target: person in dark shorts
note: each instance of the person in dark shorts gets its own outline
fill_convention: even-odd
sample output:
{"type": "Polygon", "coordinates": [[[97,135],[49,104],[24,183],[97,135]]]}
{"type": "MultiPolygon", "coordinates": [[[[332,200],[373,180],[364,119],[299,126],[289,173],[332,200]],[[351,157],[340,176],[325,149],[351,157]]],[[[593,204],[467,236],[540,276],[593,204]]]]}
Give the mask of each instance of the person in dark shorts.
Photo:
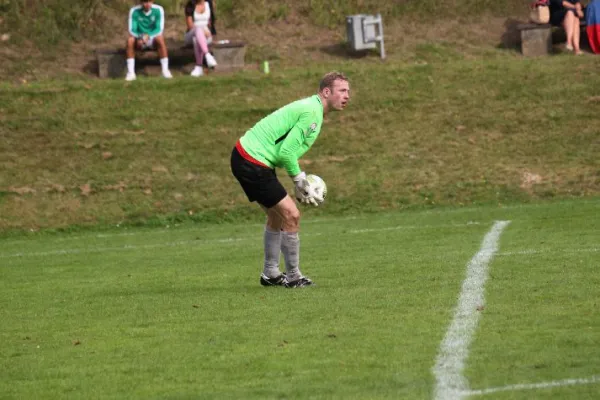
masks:
{"type": "Polygon", "coordinates": [[[262,286],[283,286],[291,288],[309,286],[314,283],[302,274],[299,267],[299,233],[300,212],[295,202],[277,178],[275,167],[283,168],[292,179],[295,185],[295,196],[300,202],[317,206],[323,200],[306,179],[306,173],[301,170],[298,161],[311,147],[319,135],[325,114],[331,111],[340,111],[345,108],[350,98],[349,81],[341,72],[330,72],[323,77],[320,83],[318,93],[310,97],[295,101],[275,111],[261,120],[243,135],[237,142],[231,154],[231,169],[250,202],[257,202],[267,215],[267,219],[264,234],[264,265],[260,280],[262,286]],[[280,253],[284,256],[286,272],[282,274],[279,268],[280,253]]]}
{"type": "Polygon", "coordinates": [[[566,34],[566,50],[575,52],[573,53],[577,55],[583,54],[580,48],[580,22],[584,17],[583,8],[579,0],[562,1],[560,0],[550,0],[550,23],[555,26],[563,26],[566,34]]]}

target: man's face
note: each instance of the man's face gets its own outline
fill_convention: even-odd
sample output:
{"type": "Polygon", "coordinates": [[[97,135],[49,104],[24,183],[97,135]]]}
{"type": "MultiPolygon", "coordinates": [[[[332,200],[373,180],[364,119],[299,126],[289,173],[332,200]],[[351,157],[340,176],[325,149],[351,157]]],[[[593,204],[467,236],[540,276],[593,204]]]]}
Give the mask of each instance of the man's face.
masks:
{"type": "Polygon", "coordinates": [[[143,0],[142,3],[143,8],[146,12],[150,10],[152,6],[153,2],[152,0],[143,0]]]}
{"type": "Polygon", "coordinates": [[[326,89],[326,98],[328,103],[329,109],[340,111],[344,109],[348,102],[350,98],[350,93],[349,82],[340,79],[334,81],[331,89],[326,89]]]}

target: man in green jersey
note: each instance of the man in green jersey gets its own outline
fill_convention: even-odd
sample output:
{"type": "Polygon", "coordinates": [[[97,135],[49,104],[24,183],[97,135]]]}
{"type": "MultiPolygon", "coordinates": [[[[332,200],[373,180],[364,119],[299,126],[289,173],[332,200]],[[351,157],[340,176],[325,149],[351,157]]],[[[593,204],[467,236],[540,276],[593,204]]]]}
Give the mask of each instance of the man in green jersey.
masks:
{"type": "Polygon", "coordinates": [[[275,286],[298,287],[309,286],[314,283],[302,274],[299,267],[299,228],[300,212],[296,204],[276,177],[275,167],[283,168],[294,182],[296,198],[303,203],[317,205],[323,200],[306,179],[306,173],[301,170],[298,159],[306,153],[314,143],[320,132],[324,115],[330,111],[342,111],[350,99],[350,89],[348,79],[340,72],[331,72],[322,77],[317,94],[291,103],[277,110],[261,120],[243,135],[236,144],[232,152],[231,165],[232,172],[239,182],[250,202],[256,201],[268,215],[264,233],[264,268],[259,281],[264,286],[275,286]],[[281,252],[284,256],[286,271],[285,275],[280,272],[279,263],[281,252]]]}
{"type": "Polygon", "coordinates": [[[131,81],[136,79],[135,68],[135,50],[157,49],[161,64],[163,77],[170,79],[172,75],[168,67],[168,62],[167,47],[163,36],[164,24],[164,9],[159,5],[153,4],[153,0],[141,0],[141,4],[130,9],[128,25],[129,35],[126,46],[127,68],[126,80],[131,81]]]}

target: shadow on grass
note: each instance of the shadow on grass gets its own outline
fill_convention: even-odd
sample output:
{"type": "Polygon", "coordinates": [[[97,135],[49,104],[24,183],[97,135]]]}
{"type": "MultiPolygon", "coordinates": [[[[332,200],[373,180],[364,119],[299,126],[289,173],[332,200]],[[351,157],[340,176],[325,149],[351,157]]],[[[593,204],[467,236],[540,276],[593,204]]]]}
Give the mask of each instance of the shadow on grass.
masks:
{"type": "Polygon", "coordinates": [[[350,48],[347,42],[341,42],[336,44],[319,47],[320,51],[331,56],[342,58],[353,59],[360,59],[368,57],[374,55],[378,56],[377,50],[371,50],[355,51],[350,48]]]}
{"type": "Polygon", "coordinates": [[[501,37],[501,43],[497,47],[501,49],[505,49],[521,51],[521,44],[520,33],[518,29],[518,25],[526,22],[512,18],[510,18],[505,21],[504,26],[505,30],[501,37]]]}

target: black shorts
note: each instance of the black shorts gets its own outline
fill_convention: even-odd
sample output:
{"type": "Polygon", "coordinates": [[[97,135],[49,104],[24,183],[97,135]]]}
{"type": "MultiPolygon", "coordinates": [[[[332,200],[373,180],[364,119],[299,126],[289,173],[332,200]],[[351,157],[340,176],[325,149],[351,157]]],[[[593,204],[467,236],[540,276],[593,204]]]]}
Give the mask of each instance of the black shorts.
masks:
{"type": "Polygon", "coordinates": [[[566,9],[562,9],[551,13],[550,18],[550,24],[554,26],[561,26],[566,16],[567,12],[573,12],[574,15],[576,15],[574,10],[570,9],[566,9]]]}
{"type": "Polygon", "coordinates": [[[275,171],[276,170],[254,164],[242,157],[238,150],[234,146],[231,157],[231,169],[233,174],[238,180],[250,202],[257,202],[267,208],[271,208],[280,202],[287,194],[286,190],[277,178],[275,171]]]}

